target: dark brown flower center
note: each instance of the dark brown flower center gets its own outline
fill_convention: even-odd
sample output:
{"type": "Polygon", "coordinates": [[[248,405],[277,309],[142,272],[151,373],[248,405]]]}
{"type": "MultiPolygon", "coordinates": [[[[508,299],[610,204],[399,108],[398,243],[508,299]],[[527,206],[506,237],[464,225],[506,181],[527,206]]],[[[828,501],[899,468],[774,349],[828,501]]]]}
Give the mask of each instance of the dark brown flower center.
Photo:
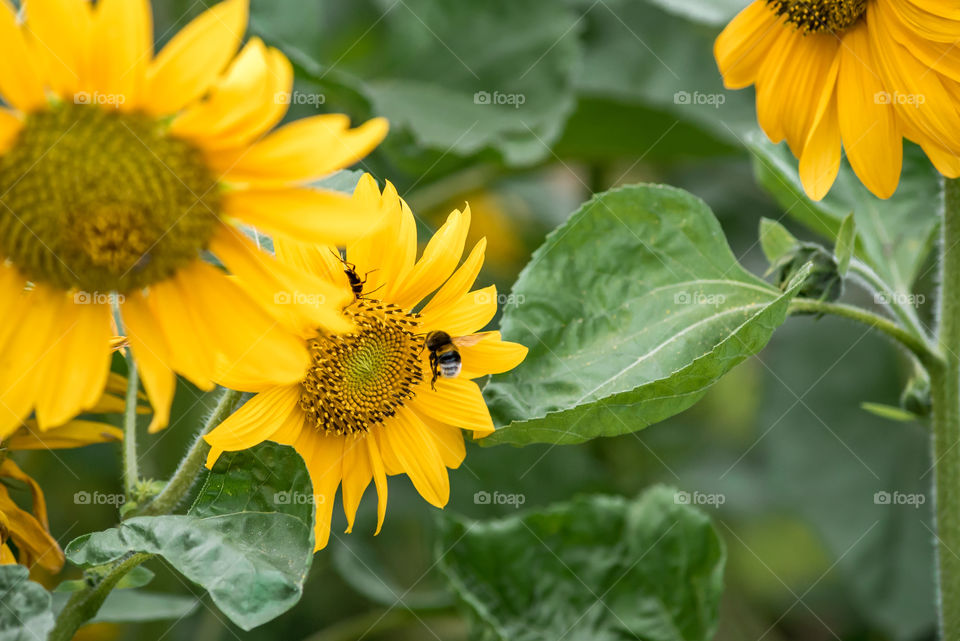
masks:
{"type": "Polygon", "coordinates": [[[168,136],[159,122],[142,114],[122,113],[92,105],[62,103],[47,111],[30,114],[12,148],[0,158],[0,259],[8,259],[31,280],[63,288],[90,291],[131,291],[167,278],[206,249],[217,223],[221,200],[217,181],[206,166],[199,151],[188,143],[168,136]]]}
{"type": "Polygon", "coordinates": [[[867,0],[767,0],[767,4],[779,15],[786,16],[786,20],[803,33],[832,33],[839,34],[862,18],[866,10],[867,0]]]}
{"type": "Polygon", "coordinates": [[[356,324],[356,329],[349,334],[332,335],[320,334],[308,342],[313,361],[310,371],[301,384],[300,406],[312,426],[326,433],[361,435],[371,427],[394,415],[398,407],[415,395],[414,389],[423,379],[420,357],[423,347],[423,338],[417,335],[419,320],[417,314],[410,314],[394,305],[366,299],[357,301],[345,311],[356,324]]]}

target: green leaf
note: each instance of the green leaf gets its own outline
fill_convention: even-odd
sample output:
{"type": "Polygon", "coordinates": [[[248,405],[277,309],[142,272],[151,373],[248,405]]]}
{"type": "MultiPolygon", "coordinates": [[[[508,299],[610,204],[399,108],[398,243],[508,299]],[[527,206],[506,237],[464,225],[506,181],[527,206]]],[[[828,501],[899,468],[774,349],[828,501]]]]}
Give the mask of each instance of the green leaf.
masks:
{"type": "Polygon", "coordinates": [[[881,418],[898,422],[912,422],[922,420],[919,416],[900,407],[877,403],[869,402],[864,402],[860,404],[862,409],[881,418]]]}
{"type": "Polygon", "coordinates": [[[715,633],[726,553],[723,543],[703,511],[678,503],[676,490],[656,486],[636,500],[601,496],[581,497],[540,512],[485,523],[447,517],[437,549],[440,566],[474,616],[482,641],[550,641],[561,639],[672,641],[708,641],[715,633]]]}
{"type": "MultiPolygon", "coordinates": [[[[109,594],[95,616],[91,619],[89,623],[106,622],[140,622],[183,618],[193,613],[201,602],[196,597],[131,590],[115,591],[109,594]]],[[[57,593],[53,594],[53,610],[58,613],[64,606],[69,598],[68,594],[57,593]]]]}
{"type": "Polygon", "coordinates": [[[854,214],[851,211],[843,220],[839,229],[835,246],[835,255],[837,262],[839,274],[845,277],[849,268],[850,261],[853,255],[856,241],[856,231],[854,214]]]}
{"type": "Polygon", "coordinates": [[[303,584],[312,561],[314,500],[308,474],[302,460],[292,448],[268,442],[247,450],[223,455],[206,480],[195,503],[185,515],[131,518],[112,529],[79,537],[67,546],[66,554],[71,561],[82,566],[103,565],[134,551],[160,555],[185,576],[208,590],[214,602],[234,623],[247,630],[271,620],[291,608],[300,599],[303,584]]]}
{"type": "Polygon", "coordinates": [[[496,152],[509,164],[528,165],[548,157],[551,143],[557,139],[574,104],[573,77],[579,56],[577,13],[551,0],[529,0],[521,4],[507,0],[490,0],[481,7],[469,0],[406,0],[400,7],[392,0],[357,2],[351,17],[373,13],[374,18],[362,24],[336,25],[324,30],[328,18],[304,21],[302,13],[329,13],[321,2],[303,2],[303,10],[292,12],[277,11],[275,3],[264,0],[252,2],[252,30],[280,46],[301,68],[303,74],[323,87],[331,82],[326,66],[334,62],[337,80],[349,85],[368,100],[372,113],[390,119],[393,140],[384,149],[396,157],[410,156],[410,145],[401,144],[400,131],[409,136],[415,146],[457,156],[470,156],[490,149],[496,152]],[[343,27],[360,31],[336,50],[329,43],[342,35],[343,27]],[[375,42],[374,49],[354,46],[375,42]]]}
{"type": "Polygon", "coordinates": [[[0,641],[35,641],[46,638],[55,624],[51,607],[51,596],[42,586],[29,580],[29,571],[21,565],[0,565],[0,631],[0,641]]]}
{"type": "Polygon", "coordinates": [[[501,325],[504,336],[531,348],[523,365],[495,379],[484,389],[495,418],[504,427],[483,440],[483,444],[573,443],[635,431],[689,408],[720,377],[745,358],[763,349],[775,328],[783,322],[798,281],[785,294],[744,270],[736,261],[713,214],[703,202],[682,190],[664,186],[638,185],[615,190],[596,196],[549,236],[517,280],[512,296],[520,304],[506,308],[501,325]]]}
{"type": "Polygon", "coordinates": [[[762,218],[760,224],[760,241],[762,249],[767,259],[771,264],[775,264],[799,244],[799,241],[780,223],[767,218],[762,218]]]}
{"type": "Polygon", "coordinates": [[[853,211],[857,235],[854,254],[872,267],[885,281],[899,292],[908,293],[932,247],[938,225],[937,208],[933,202],[940,190],[938,175],[917,146],[908,143],[904,150],[904,164],[899,188],[892,198],[884,200],[875,197],[863,186],[847,164],[843,164],[836,182],[827,196],[820,202],[811,201],[804,193],[797,171],[797,162],[785,144],[774,145],[758,132],[748,138],[748,145],[754,153],[754,164],[758,180],[777,200],[789,215],[815,232],[831,240],[837,241],[844,219],[853,211]]]}

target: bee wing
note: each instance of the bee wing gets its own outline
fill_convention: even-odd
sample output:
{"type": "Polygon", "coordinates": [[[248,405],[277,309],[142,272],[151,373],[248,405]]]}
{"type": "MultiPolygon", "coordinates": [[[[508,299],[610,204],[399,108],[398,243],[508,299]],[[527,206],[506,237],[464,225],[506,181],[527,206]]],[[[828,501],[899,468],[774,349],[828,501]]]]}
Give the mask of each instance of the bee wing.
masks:
{"type": "Polygon", "coordinates": [[[496,332],[482,332],[466,336],[458,337],[454,337],[450,340],[457,346],[462,347],[470,347],[493,335],[496,332]]]}

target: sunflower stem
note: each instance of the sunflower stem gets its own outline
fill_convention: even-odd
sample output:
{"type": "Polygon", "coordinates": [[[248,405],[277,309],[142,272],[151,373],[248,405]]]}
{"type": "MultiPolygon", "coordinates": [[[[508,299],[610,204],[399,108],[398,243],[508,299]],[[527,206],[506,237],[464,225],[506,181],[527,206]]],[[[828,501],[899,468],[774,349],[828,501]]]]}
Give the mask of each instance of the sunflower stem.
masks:
{"type": "Polygon", "coordinates": [[[940,249],[941,285],[937,311],[939,320],[938,343],[943,365],[931,369],[931,388],[933,404],[933,435],[934,485],[939,621],[942,640],[960,640],[960,446],[960,352],[960,248],[960,180],[945,179],[943,235],[940,249]]]}
{"type": "Polygon", "coordinates": [[[127,498],[132,497],[140,477],[137,450],[137,414],[139,385],[138,372],[132,350],[128,347],[125,354],[128,369],[128,380],[125,403],[123,453],[124,486],[127,498]]]}
{"type": "Polygon", "coordinates": [[[181,503],[195,483],[203,469],[209,446],[203,437],[228,417],[233,411],[241,395],[239,391],[224,389],[217,404],[192,445],[163,490],[138,513],[145,516],[171,513],[181,503]]]}
{"type": "Polygon", "coordinates": [[[73,594],[58,616],[54,628],[48,637],[48,641],[71,641],[79,627],[94,617],[109,594],[121,579],[132,569],[150,558],[151,554],[141,553],[134,553],[118,560],[109,565],[107,571],[97,583],[73,594]]]}

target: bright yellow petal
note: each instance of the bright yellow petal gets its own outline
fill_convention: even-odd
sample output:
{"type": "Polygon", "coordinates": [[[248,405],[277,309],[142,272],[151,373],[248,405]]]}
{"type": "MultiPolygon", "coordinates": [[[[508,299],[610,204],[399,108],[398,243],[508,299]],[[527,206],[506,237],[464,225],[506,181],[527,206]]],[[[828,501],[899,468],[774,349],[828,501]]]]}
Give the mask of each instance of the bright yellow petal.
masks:
{"type": "Polygon", "coordinates": [[[32,51],[38,62],[38,67],[42,68],[50,88],[58,95],[70,101],[79,90],[88,90],[89,68],[90,43],[93,23],[92,3],[73,0],[24,0],[23,4],[26,17],[26,28],[31,36],[32,51]]]}
{"type": "Polygon", "coordinates": [[[71,449],[92,444],[114,442],[122,440],[123,436],[122,430],[108,424],[94,421],[82,420],[74,420],[43,433],[29,424],[26,428],[18,431],[3,444],[12,451],[27,450],[71,449]]]}
{"type": "Polygon", "coordinates": [[[417,241],[416,222],[412,212],[399,196],[394,185],[387,180],[382,194],[372,176],[364,173],[352,196],[364,207],[382,211],[382,223],[357,241],[347,244],[347,259],[356,264],[358,273],[368,275],[367,291],[378,291],[383,300],[393,300],[393,295],[402,285],[403,281],[414,265],[417,252],[417,241]]]}
{"type": "Polygon", "coordinates": [[[43,86],[43,79],[41,71],[32,55],[22,30],[17,21],[15,10],[7,0],[0,0],[0,93],[9,105],[23,112],[28,112],[40,109],[48,105],[43,86]]]}
{"type": "Polygon", "coordinates": [[[278,236],[274,238],[274,248],[278,261],[293,268],[335,284],[340,288],[349,289],[349,282],[345,274],[343,263],[337,259],[338,249],[332,246],[304,243],[278,236]]]}
{"type": "Polygon", "coordinates": [[[836,97],[830,103],[819,122],[811,132],[800,158],[799,174],[806,193],[812,200],[819,201],[826,195],[838,175],[841,157],[841,137],[836,105],[836,97]]]}
{"type": "Polygon", "coordinates": [[[389,300],[404,308],[411,308],[442,285],[449,277],[460,261],[470,224],[470,210],[467,206],[463,212],[455,211],[450,214],[446,222],[433,236],[424,250],[423,255],[410,272],[397,287],[391,290],[389,300]]]}
{"type": "MultiPolygon", "coordinates": [[[[271,438],[291,418],[291,414],[296,410],[299,397],[299,385],[276,387],[256,395],[230,416],[226,420],[204,437],[207,443],[216,451],[238,451],[253,447],[271,438]]],[[[212,466],[212,461],[208,457],[208,466],[212,466]]]]}
{"type": "Polygon", "coordinates": [[[41,521],[29,513],[19,508],[9,496],[5,487],[0,483],[0,513],[4,514],[7,520],[11,538],[17,546],[23,563],[30,565],[34,562],[52,572],[57,572],[63,567],[65,560],[62,552],[41,521]]]}
{"type": "Polygon", "coordinates": [[[110,347],[112,332],[110,307],[105,304],[85,304],[69,300],[61,309],[54,338],[44,357],[43,372],[44,383],[37,401],[36,412],[38,425],[42,431],[64,424],[82,411],[93,407],[103,394],[109,373],[112,354],[110,347]]]}
{"type": "Polygon", "coordinates": [[[354,129],[350,129],[348,118],[338,114],[330,114],[297,120],[279,129],[261,141],[246,149],[208,153],[208,163],[223,175],[226,182],[266,186],[279,186],[302,183],[317,179],[353,164],[364,157],[380,143],[387,133],[387,122],[381,118],[375,118],[354,129]]]}
{"type": "Polygon", "coordinates": [[[108,96],[124,98],[110,101],[106,104],[116,104],[120,109],[135,110],[140,107],[147,69],[153,54],[153,35],[152,14],[149,0],[97,0],[94,22],[90,69],[93,89],[108,96]]]}
{"type": "Polygon", "coordinates": [[[467,293],[479,274],[483,264],[486,245],[486,238],[479,241],[465,261],[429,301],[422,311],[427,314],[453,304],[467,293]]]}
{"type": "Polygon", "coordinates": [[[733,19],[718,37],[714,46],[714,54],[726,87],[730,89],[740,89],[756,82],[760,69],[770,53],[779,31],[784,28],[781,24],[781,20],[764,0],[755,0],[733,19]]]}
{"type": "Polygon", "coordinates": [[[236,190],[225,193],[223,207],[225,213],[270,234],[279,234],[305,243],[343,245],[356,239],[367,233],[382,222],[382,211],[361,206],[357,201],[346,195],[331,191],[309,188],[287,188],[270,190],[236,190]]]}
{"type": "Polygon", "coordinates": [[[324,435],[313,429],[304,429],[294,446],[297,451],[303,458],[311,478],[316,506],[315,536],[316,540],[315,550],[323,549],[329,541],[333,508],[337,489],[342,479],[342,460],[345,438],[340,436],[330,436],[324,435]]]}
{"type": "Polygon", "coordinates": [[[205,94],[215,82],[235,54],[246,30],[249,6],[248,0],[225,0],[203,13],[172,38],[148,68],[143,108],[156,115],[173,114],[205,94]]]}
{"type": "Polygon", "coordinates": [[[388,498],[388,485],[383,461],[381,456],[377,439],[369,436],[363,439],[366,444],[371,465],[373,476],[378,496],[378,520],[375,535],[379,534],[382,528],[384,522],[388,498]]]}
{"type": "Polygon", "coordinates": [[[238,229],[224,225],[217,229],[209,248],[239,280],[250,296],[282,322],[285,327],[303,337],[312,336],[319,327],[338,332],[350,331],[352,325],[342,316],[341,309],[354,299],[350,290],[293,269],[261,251],[238,229]]]}
{"type": "Polygon", "coordinates": [[[451,469],[457,469],[462,463],[466,455],[466,450],[462,429],[431,418],[425,415],[419,416],[433,438],[445,466],[451,469]]]}
{"type": "Polygon", "coordinates": [[[420,385],[416,397],[410,401],[410,406],[418,413],[450,425],[484,434],[494,431],[493,423],[479,387],[472,381],[461,378],[451,379],[441,378],[436,381],[436,391],[431,390],[429,380],[420,385]]]}
{"type": "Polygon", "coordinates": [[[433,309],[421,315],[421,326],[425,331],[436,330],[444,331],[453,336],[464,336],[478,332],[491,321],[496,314],[498,303],[497,291],[494,285],[483,289],[469,292],[453,303],[433,309]]]}
{"type": "Polygon", "coordinates": [[[146,299],[141,293],[137,292],[127,296],[122,306],[122,316],[127,334],[143,386],[147,393],[153,409],[153,417],[148,430],[154,433],[166,427],[169,421],[170,409],[176,389],[176,379],[170,364],[170,350],[164,337],[163,332],[146,299]]]}
{"type": "Polygon", "coordinates": [[[520,344],[502,341],[499,332],[492,332],[491,336],[474,345],[457,347],[463,363],[461,376],[470,379],[505,372],[514,368],[522,362],[528,353],[528,348],[520,344]]]}
{"type": "Polygon", "coordinates": [[[369,452],[365,442],[369,439],[365,438],[355,439],[345,439],[344,443],[342,493],[343,507],[347,522],[346,534],[352,532],[356,515],[361,499],[373,476],[373,472],[369,452]]]}
{"type": "Polygon", "coordinates": [[[385,460],[389,458],[394,460],[393,467],[399,467],[410,479],[420,495],[429,503],[441,509],[448,502],[450,488],[448,473],[441,456],[432,437],[428,432],[426,427],[416,414],[405,407],[401,407],[393,419],[376,428],[381,436],[381,452],[385,460]]]}

